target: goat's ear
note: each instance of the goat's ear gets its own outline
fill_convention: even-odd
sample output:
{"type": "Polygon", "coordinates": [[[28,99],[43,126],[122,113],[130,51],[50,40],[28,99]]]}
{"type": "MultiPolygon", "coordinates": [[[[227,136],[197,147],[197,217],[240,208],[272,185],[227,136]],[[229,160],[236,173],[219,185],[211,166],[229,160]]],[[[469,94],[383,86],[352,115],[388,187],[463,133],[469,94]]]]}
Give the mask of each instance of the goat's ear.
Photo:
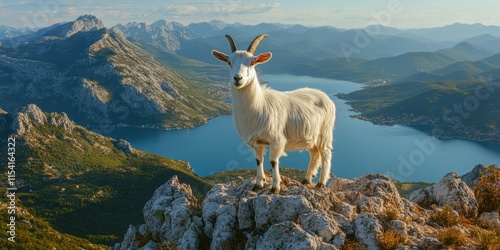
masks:
{"type": "Polygon", "coordinates": [[[256,56],[255,56],[251,64],[251,65],[255,65],[259,64],[264,63],[270,60],[272,56],[272,53],[268,52],[260,54],[256,56]]]}
{"type": "Polygon", "coordinates": [[[212,55],[216,58],[224,62],[228,62],[228,55],[225,54],[221,52],[214,50],[212,50],[212,55]]]}

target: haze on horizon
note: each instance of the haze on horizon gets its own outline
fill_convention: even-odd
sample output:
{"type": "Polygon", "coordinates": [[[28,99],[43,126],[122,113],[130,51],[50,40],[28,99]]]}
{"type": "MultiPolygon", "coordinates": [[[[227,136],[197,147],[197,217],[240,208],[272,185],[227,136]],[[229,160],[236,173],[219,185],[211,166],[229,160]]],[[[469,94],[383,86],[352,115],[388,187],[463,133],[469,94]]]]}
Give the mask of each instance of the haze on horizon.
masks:
{"type": "Polygon", "coordinates": [[[76,2],[67,0],[34,0],[28,1],[0,0],[0,25],[5,25],[17,28],[25,27],[36,28],[46,27],[55,23],[71,21],[84,14],[92,14],[102,20],[108,28],[119,23],[125,24],[132,21],[151,23],[159,20],[176,21],[186,25],[192,23],[216,20],[220,20],[229,23],[257,24],[265,22],[272,23],[297,24],[312,26],[319,26],[326,25],[341,28],[362,28],[372,24],[377,24],[404,29],[413,28],[439,27],[459,22],[472,24],[477,23],[500,26],[500,19],[498,15],[500,11],[500,2],[493,0],[482,0],[475,3],[464,0],[449,0],[433,1],[429,0],[415,1],[395,0],[373,1],[302,1],[298,0],[274,1],[255,0],[251,2],[240,0],[192,0],[188,2],[179,0],[173,0],[168,2],[157,0],[136,1],[132,0],[114,1],[107,1],[89,0],[76,2]]]}

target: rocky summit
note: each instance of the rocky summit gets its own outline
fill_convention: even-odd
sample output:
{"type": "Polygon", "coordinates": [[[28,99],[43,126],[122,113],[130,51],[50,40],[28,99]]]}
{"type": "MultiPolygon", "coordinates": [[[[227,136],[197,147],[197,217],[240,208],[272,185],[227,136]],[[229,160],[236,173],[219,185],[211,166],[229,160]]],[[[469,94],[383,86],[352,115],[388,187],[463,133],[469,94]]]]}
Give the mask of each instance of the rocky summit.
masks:
{"type": "MultiPolygon", "coordinates": [[[[283,178],[281,195],[270,194],[270,185],[257,192],[252,191],[255,180],[242,178],[227,183],[214,185],[202,202],[197,201],[190,186],[179,182],[175,176],[155,191],[153,196],[146,204],[143,210],[145,223],[138,226],[130,225],[122,242],[115,245],[110,249],[163,249],[168,246],[182,249],[444,249],[454,246],[440,235],[451,230],[458,235],[463,235],[466,239],[458,249],[484,249],[471,236],[483,230],[473,223],[466,226],[459,223],[444,226],[436,217],[448,215],[454,218],[468,218],[473,221],[477,214],[477,203],[471,190],[456,173],[449,173],[439,182],[426,190],[418,190],[410,196],[415,202],[400,196],[391,179],[386,176],[378,174],[369,174],[352,180],[339,178],[332,181],[326,189],[315,189],[312,185],[306,186],[285,176],[283,178]],[[388,241],[393,238],[398,239],[392,248],[387,248],[388,241]],[[429,204],[422,203],[424,194],[429,204]]],[[[498,229],[498,213],[482,213],[479,219],[486,229],[498,229]]]]}

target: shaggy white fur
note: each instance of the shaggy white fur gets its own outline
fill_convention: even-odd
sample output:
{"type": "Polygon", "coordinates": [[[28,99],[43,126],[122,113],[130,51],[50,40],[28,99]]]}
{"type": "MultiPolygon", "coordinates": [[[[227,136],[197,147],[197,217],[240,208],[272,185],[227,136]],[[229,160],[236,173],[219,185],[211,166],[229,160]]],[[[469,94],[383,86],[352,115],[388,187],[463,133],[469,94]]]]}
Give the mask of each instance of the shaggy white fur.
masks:
{"type": "Polygon", "coordinates": [[[232,54],[228,56],[213,49],[212,53],[216,58],[229,64],[230,72],[233,113],[237,130],[242,139],[253,149],[257,163],[257,173],[255,189],[263,188],[265,180],[263,161],[266,146],[270,146],[270,159],[272,167],[272,193],[280,193],[279,158],[286,155],[285,150],[294,150],[306,148],[310,154],[310,160],[305,178],[302,183],[309,184],[316,175],[320,165],[323,167],[316,187],[324,187],[329,179],[333,144],[333,133],[336,111],[334,103],[324,92],[314,89],[304,88],[286,92],[277,91],[260,84],[255,69],[256,65],[267,62],[273,56],[268,52],[255,56],[253,54],[258,43],[268,35],[261,35],[254,39],[247,51],[238,51],[231,36],[226,35],[232,49],[232,54]]]}

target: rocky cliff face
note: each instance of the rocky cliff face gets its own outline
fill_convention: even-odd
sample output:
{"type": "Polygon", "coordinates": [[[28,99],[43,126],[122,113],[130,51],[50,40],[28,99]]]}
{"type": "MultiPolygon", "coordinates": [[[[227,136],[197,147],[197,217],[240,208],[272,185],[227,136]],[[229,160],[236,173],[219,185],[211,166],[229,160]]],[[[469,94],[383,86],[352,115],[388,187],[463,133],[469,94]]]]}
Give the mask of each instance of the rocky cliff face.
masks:
{"type": "Polygon", "coordinates": [[[33,104],[29,104],[29,105],[19,108],[17,112],[14,115],[13,123],[9,127],[19,135],[23,135],[30,132],[31,127],[37,124],[43,125],[46,124],[50,124],[54,126],[61,127],[67,131],[71,131],[76,125],[71,121],[69,119],[65,113],[45,113],[37,106],[33,104]]]}
{"type": "MultiPolygon", "coordinates": [[[[439,238],[440,233],[449,229],[437,223],[434,218],[438,213],[443,211],[442,206],[451,206],[456,209],[451,211],[452,216],[474,218],[477,212],[474,208],[475,200],[469,189],[455,173],[447,175],[438,183],[432,187],[432,201],[440,206],[425,207],[400,196],[392,181],[388,177],[377,174],[370,174],[352,180],[344,179],[334,179],[326,189],[314,189],[283,176],[283,189],[280,195],[270,194],[269,187],[258,192],[251,191],[255,181],[242,179],[213,186],[201,205],[195,200],[190,187],[180,183],[175,176],[158,189],[144,208],[145,224],[136,227],[131,224],[122,243],[118,243],[110,249],[159,249],[159,246],[174,245],[181,249],[339,249],[347,245],[362,249],[379,249],[388,232],[396,234],[402,240],[392,248],[401,245],[397,249],[439,249],[448,247],[448,243],[439,238]]],[[[497,228],[498,213],[480,215],[486,221],[480,222],[488,228],[497,228]]],[[[474,229],[472,225],[465,227],[459,224],[451,227],[468,238],[474,229]]],[[[471,239],[460,245],[460,249],[479,249],[477,244],[471,239]]],[[[419,191],[411,197],[418,197],[419,191]]]]}
{"type": "Polygon", "coordinates": [[[69,22],[43,29],[37,32],[37,36],[55,36],[63,38],[67,38],[79,32],[84,31],[93,31],[101,29],[105,27],[101,20],[97,19],[94,15],[83,15],[78,18],[74,21],[69,22]]]}

